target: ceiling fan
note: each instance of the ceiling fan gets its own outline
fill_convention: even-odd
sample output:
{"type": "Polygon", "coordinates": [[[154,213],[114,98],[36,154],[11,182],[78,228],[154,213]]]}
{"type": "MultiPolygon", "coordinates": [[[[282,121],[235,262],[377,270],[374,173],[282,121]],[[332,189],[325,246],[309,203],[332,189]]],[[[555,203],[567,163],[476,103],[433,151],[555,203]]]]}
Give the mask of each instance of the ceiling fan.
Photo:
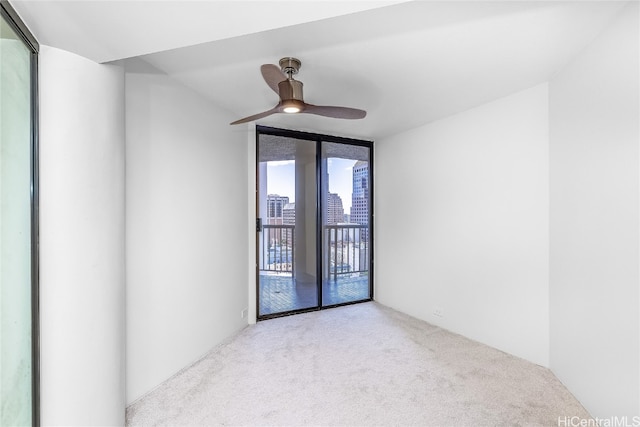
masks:
{"type": "Polygon", "coordinates": [[[272,64],[265,64],[261,66],[261,72],[265,81],[270,88],[279,95],[280,101],[274,108],[257,114],[240,119],[231,123],[231,125],[244,123],[252,121],[278,113],[302,113],[313,114],[332,118],[351,119],[363,119],[366,115],[366,111],[353,108],[334,106],[318,106],[304,102],[303,97],[303,82],[293,79],[293,75],[297,74],[301,66],[301,61],[295,58],[289,57],[284,57],[279,62],[280,67],[272,64]]]}

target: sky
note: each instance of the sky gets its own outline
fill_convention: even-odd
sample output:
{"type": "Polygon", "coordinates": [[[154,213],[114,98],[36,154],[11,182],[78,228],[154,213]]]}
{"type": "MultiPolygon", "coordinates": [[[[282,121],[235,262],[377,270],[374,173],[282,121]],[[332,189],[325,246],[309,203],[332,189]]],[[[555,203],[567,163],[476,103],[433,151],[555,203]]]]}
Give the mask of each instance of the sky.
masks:
{"type": "MultiPolygon", "coordinates": [[[[338,158],[328,158],[329,186],[329,192],[336,193],[341,197],[345,214],[350,213],[352,190],[352,168],[357,161],[338,158]]],[[[289,197],[290,202],[295,202],[295,165],[293,160],[288,161],[279,161],[267,162],[267,194],[276,194],[289,197]]]]}

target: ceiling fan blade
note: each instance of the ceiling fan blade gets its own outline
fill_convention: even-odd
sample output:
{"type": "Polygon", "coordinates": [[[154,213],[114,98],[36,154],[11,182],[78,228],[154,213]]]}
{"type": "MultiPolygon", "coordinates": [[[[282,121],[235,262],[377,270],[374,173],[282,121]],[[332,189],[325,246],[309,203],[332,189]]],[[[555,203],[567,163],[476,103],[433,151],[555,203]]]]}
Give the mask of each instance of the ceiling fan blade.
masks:
{"type": "Polygon", "coordinates": [[[332,106],[319,106],[310,104],[306,104],[305,110],[302,112],[322,116],[334,118],[349,119],[363,119],[366,115],[366,111],[358,109],[346,107],[332,106]]]}
{"type": "Polygon", "coordinates": [[[280,68],[275,65],[271,64],[263,64],[260,69],[263,77],[265,81],[274,92],[279,95],[278,84],[283,81],[287,80],[287,76],[282,72],[280,68]]]}
{"type": "Polygon", "coordinates": [[[275,107],[271,109],[251,116],[246,117],[230,123],[230,125],[234,125],[248,122],[256,120],[276,113],[279,112],[278,107],[277,105],[276,107],[275,107]]]}

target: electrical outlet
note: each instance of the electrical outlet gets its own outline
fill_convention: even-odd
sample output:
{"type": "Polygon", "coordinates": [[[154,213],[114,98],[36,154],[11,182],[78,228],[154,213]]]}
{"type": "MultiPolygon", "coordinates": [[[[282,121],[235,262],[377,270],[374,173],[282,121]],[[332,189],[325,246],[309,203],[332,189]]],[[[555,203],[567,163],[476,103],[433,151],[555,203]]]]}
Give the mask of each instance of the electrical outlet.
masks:
{"type": "Polygon", "coordinates": [[[245,309],[241,310],[241,319],[245,319],[247,317],[248,313],[248,308],[243,308],[245,309]]]}
{"type": "Polygon", "coordinates": [[[436,317],[442,318],[444,316],[444,312],[442,308],[438,307],[435,307],[433,311],[433,315],[436,317]]]}

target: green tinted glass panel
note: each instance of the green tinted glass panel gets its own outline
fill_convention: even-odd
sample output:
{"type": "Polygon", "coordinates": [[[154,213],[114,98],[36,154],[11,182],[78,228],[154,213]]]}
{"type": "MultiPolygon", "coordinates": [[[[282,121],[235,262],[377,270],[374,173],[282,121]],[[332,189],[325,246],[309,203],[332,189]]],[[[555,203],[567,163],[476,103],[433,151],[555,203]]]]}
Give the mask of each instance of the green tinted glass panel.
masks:
{"type": "Polygon", "coordinates": [[[0,17],[0,321],[0,425],[31,425],[32,409],[31,285],[31,239],[30,235],[31,211],[31,169],[30,165],[31,129],[31,52],[4,19],[0,17]]]}

